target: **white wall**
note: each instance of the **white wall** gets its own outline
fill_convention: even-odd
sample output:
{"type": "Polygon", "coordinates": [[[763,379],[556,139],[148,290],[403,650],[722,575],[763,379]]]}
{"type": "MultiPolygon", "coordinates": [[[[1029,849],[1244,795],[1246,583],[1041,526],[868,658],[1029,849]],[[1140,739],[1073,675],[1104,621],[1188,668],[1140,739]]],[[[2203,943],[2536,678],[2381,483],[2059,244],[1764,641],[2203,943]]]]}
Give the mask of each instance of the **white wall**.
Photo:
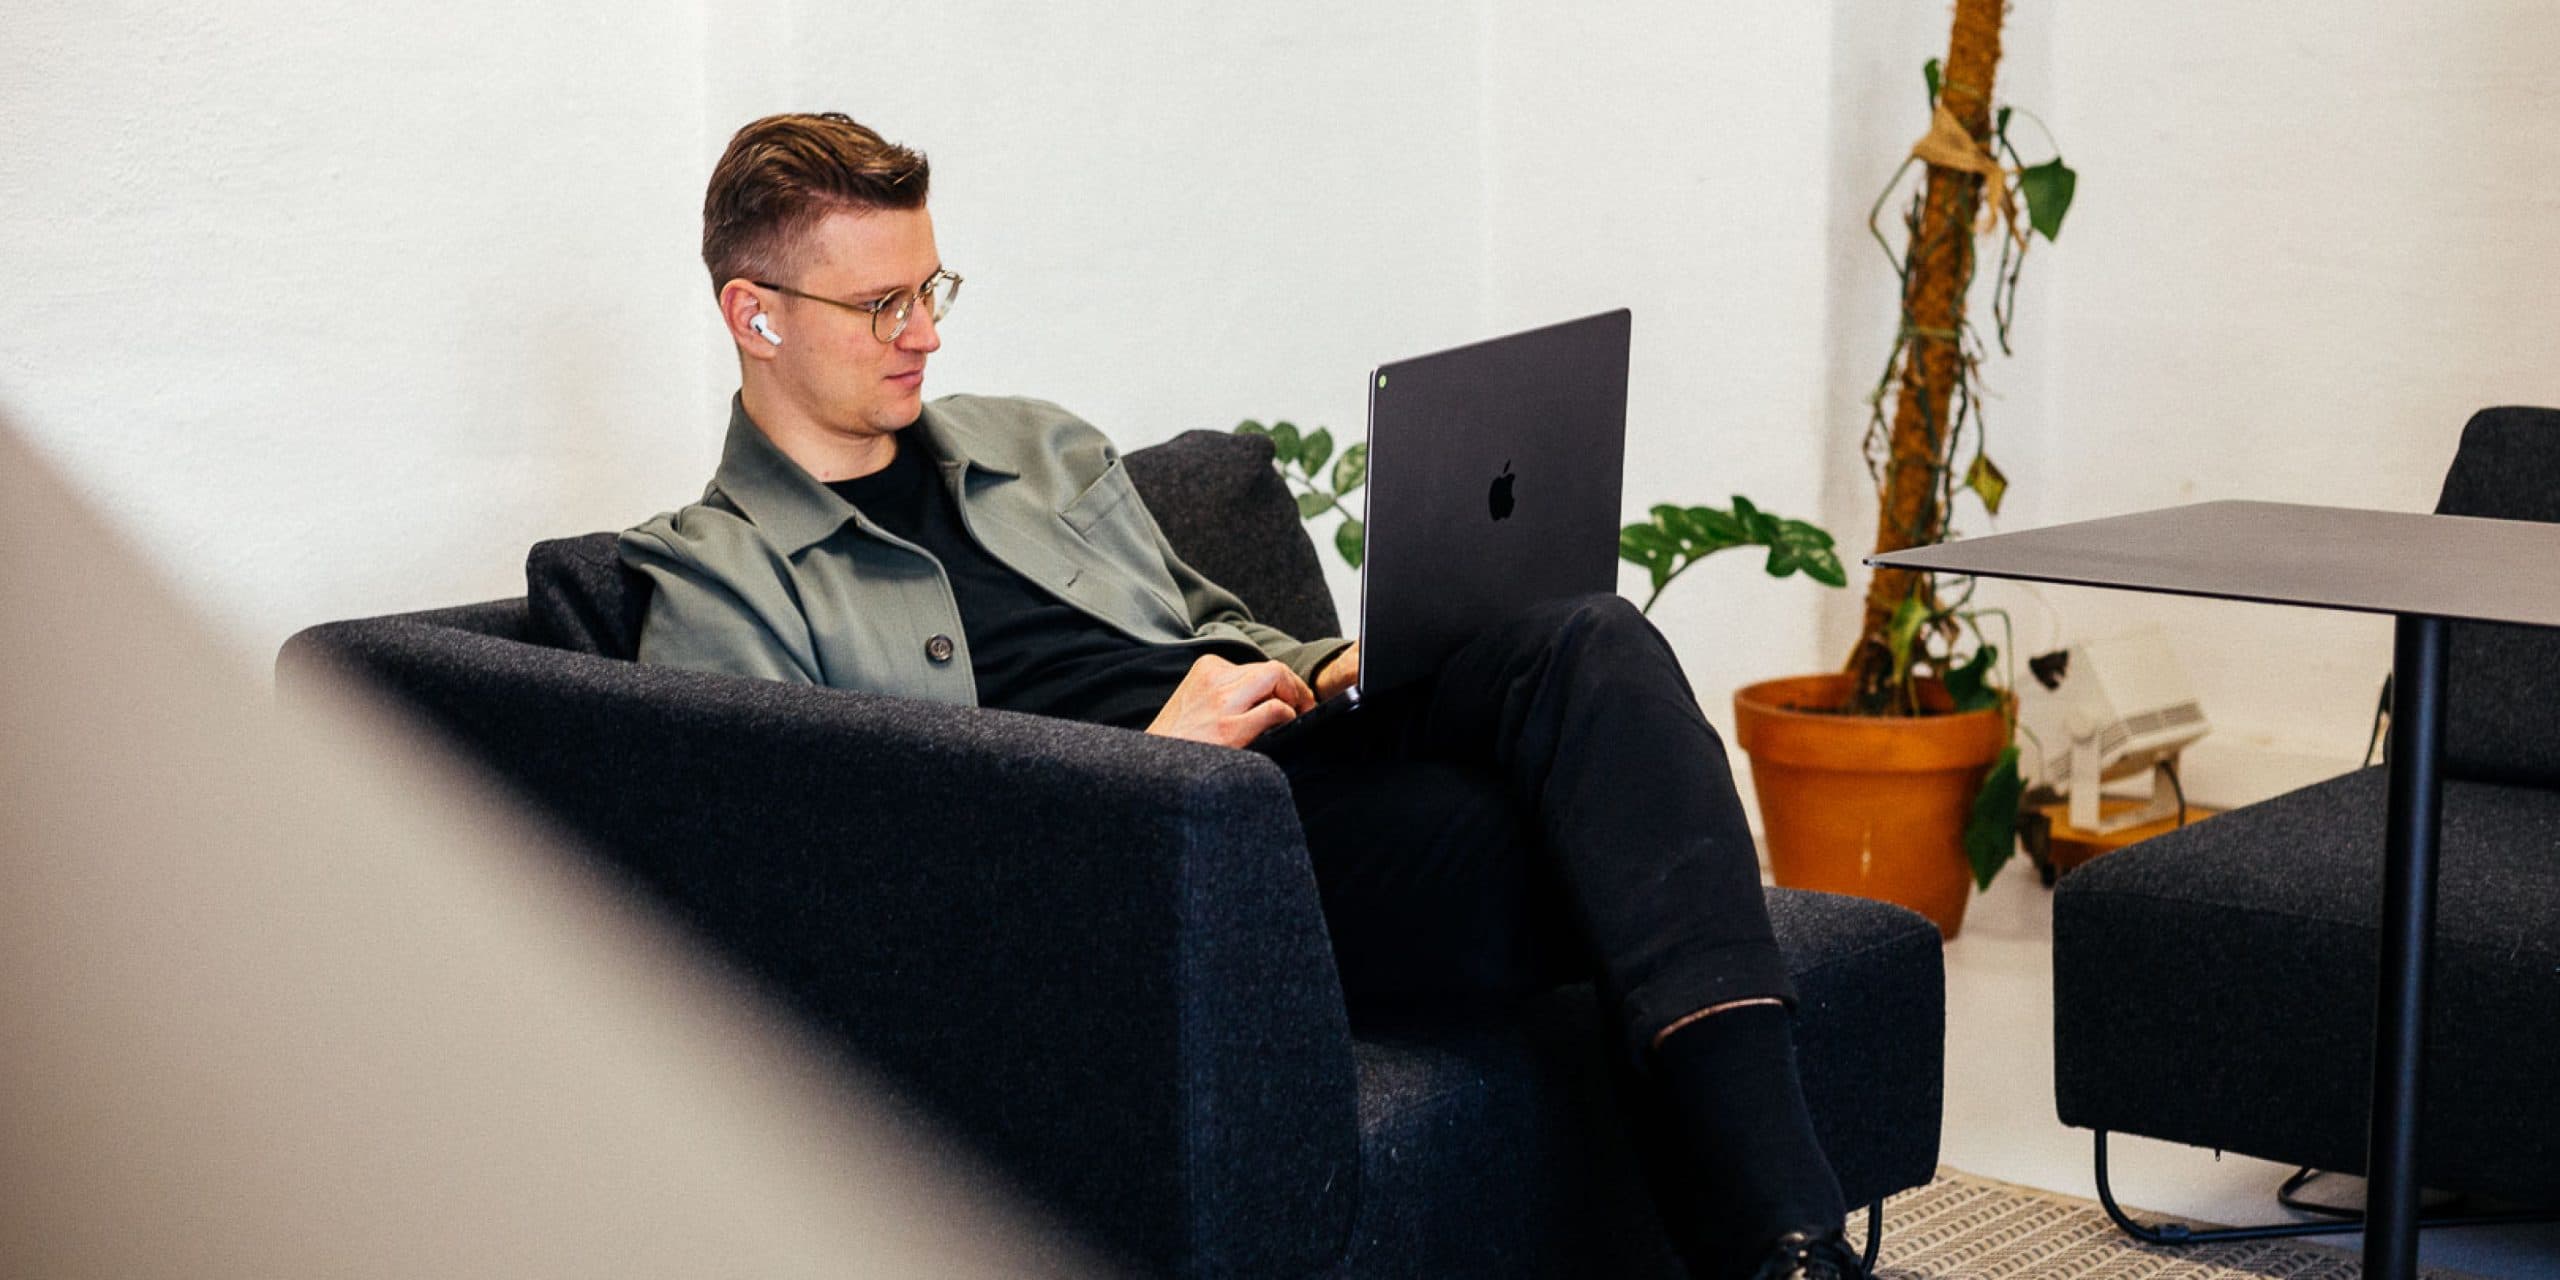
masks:
{"type": "Polygon", "coordinates": [[[663,466],[669,408],[700,400],[696,326],[670,321],[701,305],[683,254],[699,197],[700,18],[689,3],[518,5],[476,0],[405,11],[302,6],[271,0],[186,1],[142,12],[79,3],[13,4],[0,34],[0,290],[13,312],[0,334],[0,397],[40,445],[262,668],[290,631],[319,620],[520,593],[522,550],[539,536],[624,523],[643,494],[677,493],[703,465],[663,466]]]}
{"type": "MultiPolygon", "coordinates": [[[[43,0],[0,17],[0,283],[19,311],[0,331],[0,400],[260,666],[287,633],[312,621],[508,594],[536,537],[621,525],[692,498],[709,472],[732,370],[695,258],[701,180],[731,128],[769,109],[838,106],[933,154],[944,252],[971,279],[933,386],[1057,398],[1134,446],[1249,416],[1360,430],[1363,373],[1377,361],[1624,302],[1637,310],[1628,507],[1747,494],[1781,512],[1825,519],[1858,552],[1875,518],[1855,445],[1893,320],[1891,278],[1862,227],[1877,188],[1925,123],[1917,66],[1945,46],[1944,6],[1648,3],[1597,10],[1502,0],[1443,6],[702,5],[445,6],[408,15],[239,0],[138,13],[43,0]]],[[[2479,1],[2406,14],[2377,3],[2237,12],[2023,6],[2011,15],[2003,87],[2052,123],[2083,184],[2062,243],[2035,247],[2018,358],[1991,364],[1993,452],[2016,482],[2006,528],[2224,495],[2424,508],[2468,410],[2495,401],[2557,402],[2548,281],[2560,273],[2554,89],[2536,65],[2560,26],[2546,5],[2479,1]]],[[[2377,623],[2052,590],[2015,594],[2030,647],[2155,616],[2173,624],[2227,745],[2351,759],[2388,649],[2377,623]]],[[[1845,652],[1855,601],[1735,558],[1690,575],[1658,610],[1712,713],[1746,679],[1831,665],[1845,652]]]]}

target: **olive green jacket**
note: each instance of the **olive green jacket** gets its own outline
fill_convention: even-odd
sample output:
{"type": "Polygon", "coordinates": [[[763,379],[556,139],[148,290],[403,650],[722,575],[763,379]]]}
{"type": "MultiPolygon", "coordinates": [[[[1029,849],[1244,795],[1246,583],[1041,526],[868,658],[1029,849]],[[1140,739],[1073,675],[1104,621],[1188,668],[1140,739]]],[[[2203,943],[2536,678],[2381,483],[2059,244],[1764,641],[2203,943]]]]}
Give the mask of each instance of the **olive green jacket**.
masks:
{"type": "MultiPolygon", "coordinates": [[[[620,557],[655,583],[641,638],[640,661],[975,706],[978,692],[957,604],[942,566],[929,552],[884,530],[776,449],[735,399],[722,460],[701,501],[622,533],[620,557]]],[[[1207,646],[1216,641],[1244,642],[1305,677],[1347,642],[1338,638],[1303,642],[1253,620],[1243,604],[1178,558],[1139,498],[1114,447],[1098,430],[1054,405],[1036,400],[955,396],[928,404],[915,427],[930,440],[966,527],[992,556],[1068,603],[1144,642],[1207,646]]]]}

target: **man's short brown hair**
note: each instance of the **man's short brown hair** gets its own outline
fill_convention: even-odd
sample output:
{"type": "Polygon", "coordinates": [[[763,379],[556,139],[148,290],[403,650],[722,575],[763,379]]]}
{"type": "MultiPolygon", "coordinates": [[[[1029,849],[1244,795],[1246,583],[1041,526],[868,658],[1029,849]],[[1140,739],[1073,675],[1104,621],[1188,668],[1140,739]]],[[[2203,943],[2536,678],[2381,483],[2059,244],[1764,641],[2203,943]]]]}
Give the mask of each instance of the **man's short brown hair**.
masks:
{"type": "Polygon", "coordinates": [[[926,204],[930,168],[923,153],[885,141],[879,134],[838,112],[778,114],[757,120],[737,131],[714,169],[705,197],[702,254],[716,291],[732,279],[775,280],[793,273],[795,251],[802,236],[827,214],[843,210],[914,209],[926,204]]]}

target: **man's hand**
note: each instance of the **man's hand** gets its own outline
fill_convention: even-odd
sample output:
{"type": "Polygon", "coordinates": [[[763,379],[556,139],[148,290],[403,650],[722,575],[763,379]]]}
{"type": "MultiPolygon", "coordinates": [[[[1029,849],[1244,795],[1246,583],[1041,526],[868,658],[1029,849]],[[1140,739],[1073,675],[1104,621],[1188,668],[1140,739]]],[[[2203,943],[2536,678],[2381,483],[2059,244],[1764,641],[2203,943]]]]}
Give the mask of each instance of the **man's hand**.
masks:
{"type": "Polygon", "coordinates": [[[1284,665],[1273,660],[1241,666],[1218,656],[1204,654],[1197,660],[1148,729],[1148,733],[1230,747],[1243,747],[1268,729],[1292,719],[1316,703],[1308,686],[1284,665]]]}
{"type": "Polygon", "coordinates": [[[1359,644],[1355,640],[1316,671],[1314,693],[1319,700],[1328,700],[1350,688],[1358,679],[1360,664],[1359,644]]]}

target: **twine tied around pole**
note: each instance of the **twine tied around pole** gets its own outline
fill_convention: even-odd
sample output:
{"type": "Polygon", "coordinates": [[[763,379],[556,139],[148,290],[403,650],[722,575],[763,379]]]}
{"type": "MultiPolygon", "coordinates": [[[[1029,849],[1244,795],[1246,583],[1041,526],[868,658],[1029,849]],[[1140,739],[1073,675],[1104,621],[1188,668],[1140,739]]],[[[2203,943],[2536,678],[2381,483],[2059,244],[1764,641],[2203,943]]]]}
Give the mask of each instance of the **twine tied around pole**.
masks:
{"type": "Polygon", "coordinates": [[[1912,157],[1937,167],[1982,175],[1988,187],[1976,229],[1977,235],[2005,221],[2012,236],[2024,245],[2027,231],[2017,217],[2013,192],[2006,171],[1989,150],[1975,140],[1942,101],[1935,108],[1930,129],[1911,149],[1912,157]]]}

